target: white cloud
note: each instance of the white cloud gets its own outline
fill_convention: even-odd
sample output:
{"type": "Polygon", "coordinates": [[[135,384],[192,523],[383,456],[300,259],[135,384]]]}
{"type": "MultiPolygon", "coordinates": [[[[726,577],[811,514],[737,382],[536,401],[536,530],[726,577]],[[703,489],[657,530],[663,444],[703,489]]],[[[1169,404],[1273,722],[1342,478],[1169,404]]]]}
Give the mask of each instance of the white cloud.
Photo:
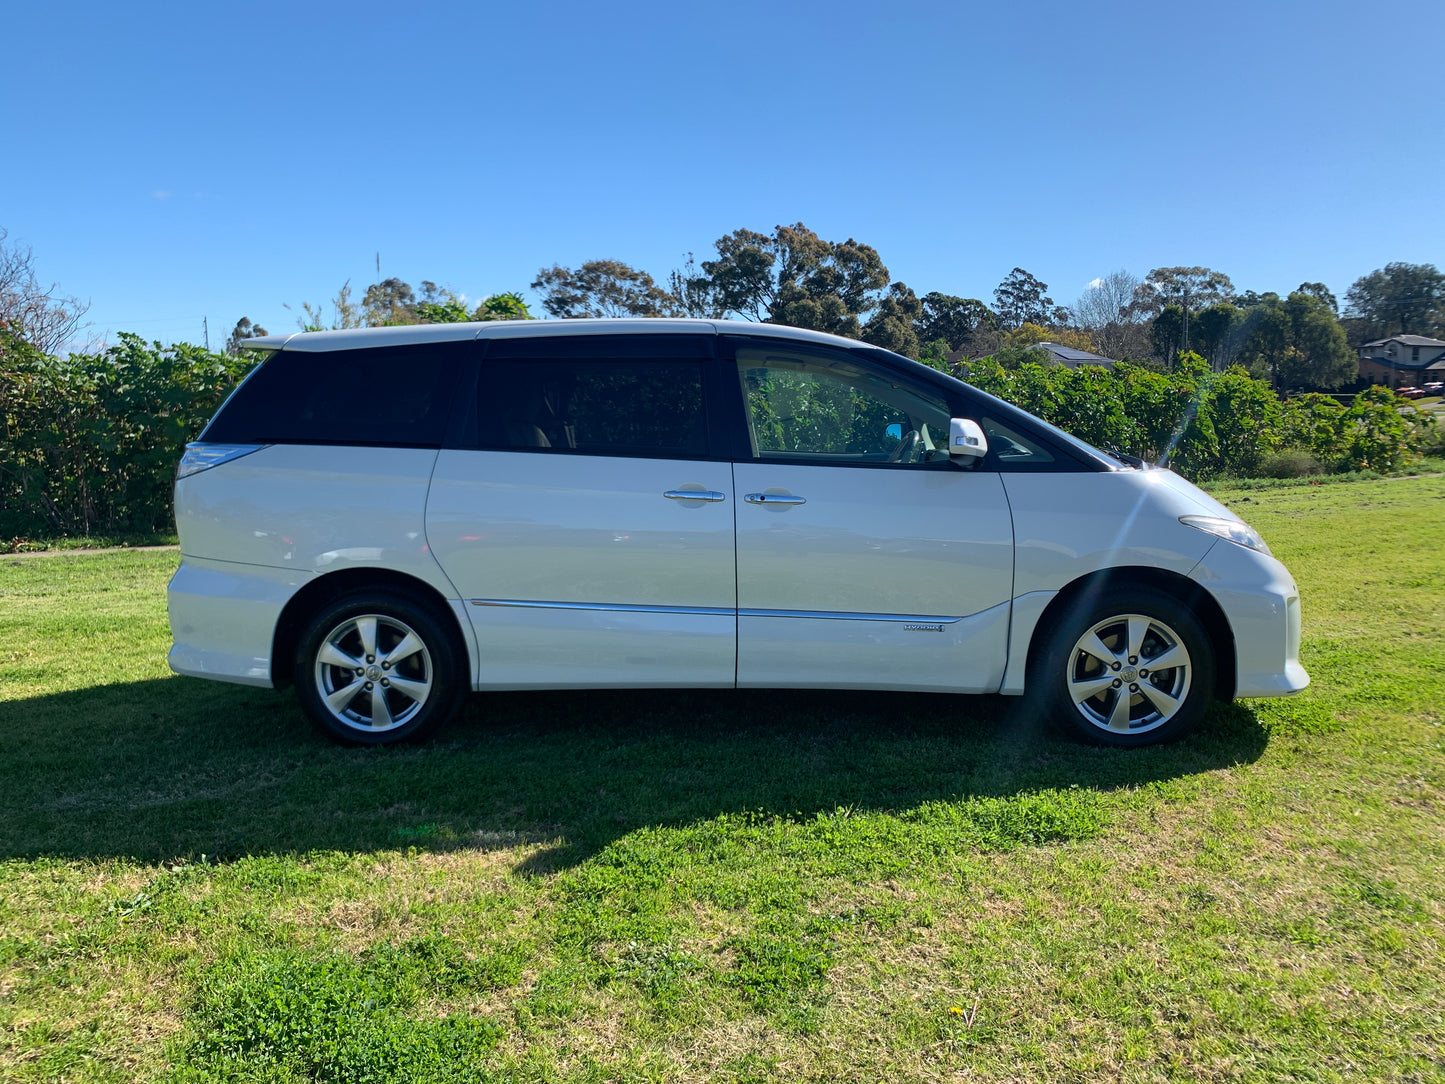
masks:
{"type": "Polygon", "coordinates": [[[1087,284],[1087,289],[1096,289],[1102,286],[1104,282],[1103,277],[1096,277],[1087,284]]]}
{"type": "Polygon", "coordinates": [[[153,193],[153,198],[160,200],[168,200],[174,193],[170,190],[155,190],[153,193]]]}

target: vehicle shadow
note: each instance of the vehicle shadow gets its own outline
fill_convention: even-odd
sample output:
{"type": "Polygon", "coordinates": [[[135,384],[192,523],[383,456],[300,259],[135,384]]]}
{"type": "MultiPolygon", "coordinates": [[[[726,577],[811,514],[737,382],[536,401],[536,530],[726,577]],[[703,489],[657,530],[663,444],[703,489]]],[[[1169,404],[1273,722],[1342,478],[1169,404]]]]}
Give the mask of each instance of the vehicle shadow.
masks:
{"type": "Polygon", "coordinates": [[[1265,750],[1268,736],[1250,708],[1216,704],[1199,733],[1171,746],[1129,751],[1092,748],[1047,733],[1010,698],[811,691],[645,691],[489,694],[470,698],[462,718],[429,743],[396,748],[342,749],[311,732],[290,694],[170,677],[0,703],[0,858],[230,858],[258,854],[541,845],[532,867],[549,869],[576,863],[636,828],[690,824],[730,812],[802,818],[839,809],[907,811],[924,803],[1076,786],[1104,791],[1174,779],[1254,760],[1265,750]]]}

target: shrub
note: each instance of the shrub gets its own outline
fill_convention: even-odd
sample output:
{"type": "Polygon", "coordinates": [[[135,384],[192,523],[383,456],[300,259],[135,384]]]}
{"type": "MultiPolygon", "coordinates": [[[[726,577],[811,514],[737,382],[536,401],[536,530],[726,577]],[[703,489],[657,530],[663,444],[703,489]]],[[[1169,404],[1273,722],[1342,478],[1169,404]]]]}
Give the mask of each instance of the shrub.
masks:
{"type": "Polygon", "coordinates": [[[96,355],[46,356],[12,337],[0,338],[0,537],[167,531],[173,524],[171,504],[174,472],[185,443],[194,438],[254,361],[182,344],[165,347],[122,333],[119,343],[96,355]]]}
{"type": "Polygon", "coordinates": [[[1323,469],[1320,463],[1308,450],[1296,447],[1290,447],[1266,454],[1259,462],[1257,476],[1278,479],[1303,477],[1322,473],[1323,469]]]}
{"type": "Polygon", "coordinates": [[[1336,470],[1372,469],[1379,471],[1393,471],[1402,468],[1410,455],[1415,431],[1397,409],[1395,396],[1387,389],[1377,386],[1358,394],[1344,417],[1339,443],[1339,452],[1334,466],[1336,470]]]}
{"type": "Polygon", "coordinates": [[[1215,373],[1199,355],[1182,354],[1174,370],[1165,372],[1120,361],[1111,371],[1098,367],[1044,367],[1025,362],[1012,368],[991,357],[972,362],[959,374],[976,386],[1037,415],[1097,447],[1168,466],[1197,481],[1218,477],[1294,477],[1313,472],[1397,471],[1417,456],[1441,448],[1441,431],[1429,411],[1402,411],[1391,392],[1379,387],[1361,393],[1348,408],[1327,394],[1308,394],[1282,403],[1269,384],[1237,366],[1215,373]]]}

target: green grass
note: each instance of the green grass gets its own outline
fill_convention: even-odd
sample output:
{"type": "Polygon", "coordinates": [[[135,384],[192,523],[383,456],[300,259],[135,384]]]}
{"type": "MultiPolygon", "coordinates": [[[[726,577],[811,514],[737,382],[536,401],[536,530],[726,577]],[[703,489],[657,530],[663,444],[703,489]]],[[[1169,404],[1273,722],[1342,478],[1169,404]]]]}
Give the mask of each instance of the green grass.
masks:
{"type": "Polygon", "coordinates": [[[1445,1080],[1445,809],[1444,478],[1215,492],[1257,526],[1302,583],[1311,689],[1297,699],[1216,706],[1199,734],[1175,746],[1122,753],[1056,740],[1000,698],[762,692],[507,694],[473,698],[458,724],[422,748],[342,750],[310,735],[289,695],[167,676],[164,588],[176,555],[145,552],[0,560],[0,1078],[8,1080],[1060,1080],[1445,1080]]]}
{"type": "Polygon", "coordinates": [[[174,532],[139,534],[129,533],[115,534],[71,535],[40,537],[21,537],[7,538],[0,535],[0,555],[23,553],[33,553],[51,550],[72,550],[175,545],[178,540],[174,532]]]}

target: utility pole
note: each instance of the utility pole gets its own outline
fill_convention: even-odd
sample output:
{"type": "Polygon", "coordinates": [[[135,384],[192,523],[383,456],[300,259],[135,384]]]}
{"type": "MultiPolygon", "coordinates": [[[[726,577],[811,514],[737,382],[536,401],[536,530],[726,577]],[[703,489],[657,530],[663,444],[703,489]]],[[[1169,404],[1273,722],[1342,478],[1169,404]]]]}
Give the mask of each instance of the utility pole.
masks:
{"type": "Polygon", "coordinates": [[[210,352],[208,328],[208,318],[203,315],[203,335],[206,353],[210,352]]]}

